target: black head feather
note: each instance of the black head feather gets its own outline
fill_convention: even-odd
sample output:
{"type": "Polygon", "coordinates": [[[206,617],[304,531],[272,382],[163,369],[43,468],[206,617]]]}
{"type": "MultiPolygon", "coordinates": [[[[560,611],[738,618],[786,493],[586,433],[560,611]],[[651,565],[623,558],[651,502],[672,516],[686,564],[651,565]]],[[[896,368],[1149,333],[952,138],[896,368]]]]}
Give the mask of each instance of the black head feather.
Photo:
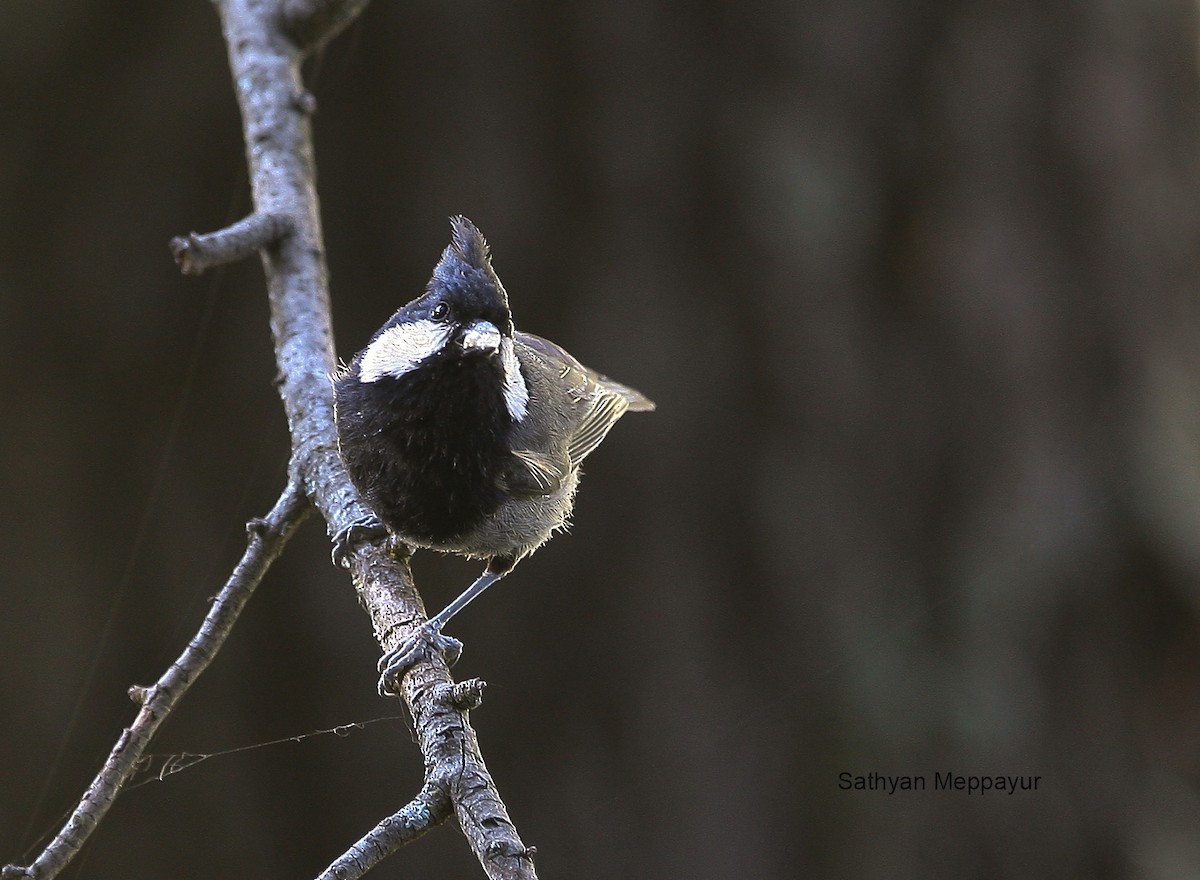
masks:
{"type": "Polygon", "coordinates": [[[462,215],[456,215],[450,218],[452,230],[452,240],[449,248],[464,262],[472,266],[490,271],[490,249],[485,239],[476,226],[469,219],[462,215]]]}
{"type": "Polygon", "coordinates": [[[487,242],[471,221],[462,215],[451,217],[452,238],[442,255],[427,286],[426,297],[432,300],[448,299],[457,305],[464,314],[490,319],[505,335],[511,336],[513,328],[507,293],[492,267],[487,242]]]}

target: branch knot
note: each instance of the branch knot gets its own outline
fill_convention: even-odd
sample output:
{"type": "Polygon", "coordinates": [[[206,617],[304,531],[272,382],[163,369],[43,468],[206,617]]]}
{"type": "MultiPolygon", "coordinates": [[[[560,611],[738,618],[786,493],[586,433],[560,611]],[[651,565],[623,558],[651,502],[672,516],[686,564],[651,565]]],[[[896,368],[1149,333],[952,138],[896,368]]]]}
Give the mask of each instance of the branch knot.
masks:
{"type": "Polygon", "coordinates": [[[489,858],[509,857],[527,859],[531,862],[537,851],[536,846],[524,846],[507,839],[490,841],[485,849],[489,858]]]}
{"type": "Polygon", "coordinates": [[[450,683],[440,683],[431,688],[431,696],[434,701],[461,711],[468,711],[479,707],[482,702],[482,694],[487,685],[485,681],[479,678],[471,678],[460,682],[450,683]]]}

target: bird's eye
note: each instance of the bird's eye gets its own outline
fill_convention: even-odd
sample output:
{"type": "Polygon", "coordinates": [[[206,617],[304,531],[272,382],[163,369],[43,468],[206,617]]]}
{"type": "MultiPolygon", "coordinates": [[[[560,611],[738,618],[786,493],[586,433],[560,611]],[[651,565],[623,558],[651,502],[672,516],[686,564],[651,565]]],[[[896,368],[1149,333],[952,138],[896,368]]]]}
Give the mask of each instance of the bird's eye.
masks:
{"type": "Polygon", "coordinates": [[[438,320],[444,320],[450,315],[451,309],[449,305],[445,302],[439,302],[434,307],[431,313],[433,319],[438,320]]]}

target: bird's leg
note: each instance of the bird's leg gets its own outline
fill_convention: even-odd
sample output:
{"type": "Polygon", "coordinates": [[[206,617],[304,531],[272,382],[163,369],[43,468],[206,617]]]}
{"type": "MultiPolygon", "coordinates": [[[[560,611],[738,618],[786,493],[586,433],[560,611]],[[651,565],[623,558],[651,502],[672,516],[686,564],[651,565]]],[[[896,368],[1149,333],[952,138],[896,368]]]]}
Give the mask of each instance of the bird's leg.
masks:
{"type": "Polygon", "coordinates": [[[380,672],[378,691],[381,696],[399,695],[399,682],[407,670],[417,663],[429,659],[433,652],[441,653],[448,666],[453,666],[461,654],[462,643],[458,640],[443,634],[441,630],[448,621],[474,599],[511,570],[516,560],[510,557],[493,557],[481,575],[460,595],[435,616],[427,621],[411,636],[380,659],[377,667],[380,672]]]}
{"type": "Polygon", "coordinates": [[[333,537],[332,560],[337,567],[347,567],[350,555],[355,545],[387,536],[389,532],[382,522],[373,516],[354,521],[337,532],[333,537]]]}

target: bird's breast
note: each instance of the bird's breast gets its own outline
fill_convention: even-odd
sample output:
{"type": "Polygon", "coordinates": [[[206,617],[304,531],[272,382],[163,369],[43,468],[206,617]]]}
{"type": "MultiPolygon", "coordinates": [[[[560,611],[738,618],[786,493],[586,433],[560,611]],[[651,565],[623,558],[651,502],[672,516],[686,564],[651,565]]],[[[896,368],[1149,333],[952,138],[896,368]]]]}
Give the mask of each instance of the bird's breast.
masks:
{"type": "Polygon", "coordinates": [[[474,531],[500,508],[505,499],[497,478],[508,454],[507,442],[511,427],[495,359],[463,358],[423,367],[398,379],[386,378],[360,385],[353,394],[339,394],[339,432],[342,454],[352,480],[366,501],[393,531],[419,545],[449,547],[474,531]],[[357,395],[368,395],[371,400],[352,400],[357,395]]]}

